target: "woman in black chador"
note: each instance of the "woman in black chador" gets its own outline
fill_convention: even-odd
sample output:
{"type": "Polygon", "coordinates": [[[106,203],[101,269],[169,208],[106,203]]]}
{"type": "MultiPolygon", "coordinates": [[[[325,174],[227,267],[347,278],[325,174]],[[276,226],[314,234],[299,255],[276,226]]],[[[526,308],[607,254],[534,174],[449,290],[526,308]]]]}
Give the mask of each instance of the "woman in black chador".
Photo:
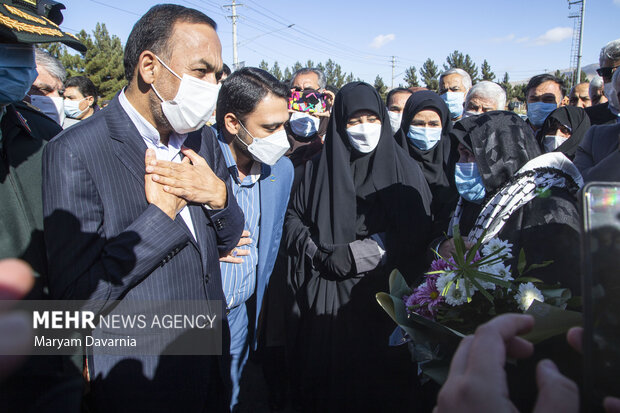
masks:
{"type": "MultiPolygon", "coordinates": [[[[523,247],[529,265],[552,261],[551,265],[536,271],[531,275],[548,283],[560,282],[562,286],[570,288],[575,295],[580,295],[579,254],[579,216],[576,205],[576,195],[583,181],[577,169],[562,152],[552,152],[543,155],[530,127],[514,113],[501,111],[495,111],[462,120],[455,125],[452,134],[458,142],[458,149],[461,156],[455,168],[455,179],[457,188],[461,196],[447,232],[451,234],[454,226],[458,224],[461,234],[474,244],[484,234],[483,243],[494,237],[509,241],[513,246],[513,259],[511,268],[516,279],[516,259],[523,247]]],[[[450,253],[452,240],[442,242],[439,250],[442,255],[450,253]]]]}
{"type": "Polygon", "coordinates": [[[284,238],[289,256],[289,275],[296,292],[299,319],[289,347],[293,349],[294,365],[300,384],[301,406],[307,411],[384,411],[394,408],[410,408],[416,372],[405,347],[388,347],[388,339],[395,325],[376,302],[375,293],[388,290],[389,272],[396,267],[412,282],[425,271],[425,248],[429,240],[431,223],[430,214],[431,194],[422,172],[417,164],[393,139],[385,107],[375,89],[366,83],[354,82],[343,87],[336,96],[322,154],[307,163],[304,175],[287,211],[284,238]]]}
{"type": "Polygon", "coordinates": [[[458,158],[458,151],[452,147],[449,134],[452,124],[448,107],[441,97],[432,91],[418,91],[409,97],[404,108],[400,128],[394,136],[397,142],[421,167],[432,194],[432,210],[435,235],[440,235],[449,222],[451,213],[453,212],[459,197],[453,182],[454,166],[458,158]]]}

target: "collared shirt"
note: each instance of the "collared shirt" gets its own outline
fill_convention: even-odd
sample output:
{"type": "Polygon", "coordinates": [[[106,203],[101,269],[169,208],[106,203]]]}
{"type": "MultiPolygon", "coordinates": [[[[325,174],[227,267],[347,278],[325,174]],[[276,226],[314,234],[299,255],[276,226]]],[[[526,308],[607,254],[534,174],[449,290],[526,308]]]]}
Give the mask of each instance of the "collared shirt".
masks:
{"type": "Polygon", "coordinates": [[[262,168],[260,163],[254,162],[249,175],[240,182],[237,166],[229,146],[224,141],[222,136],[218,133],[218,138],[231,178],[232,191],[239,206],[243,211],[245,219],[244,229],[250,232],[251,244],[238,249],[246,249],[250,251],[249,256],[243,256],[243,263],[237,264],[221,262],[222,282],[228,308],[233,308],[247,301],[254,292],[256,284],[256,274],[258,259],[258,244],[260,225],[260,188],[258,182],[261,177],[262,168]]]}
{"type": "MultiPolygon", "coordinates": [[[[181,148],[188,134],[178,134],[174,132],[169,136],[169,141],[167,146],[162,144],[160,140],[160,135],[156,128],[143,117],[133,106],[126,97],[123,90],[119,95],[119,103],[127,114],[146,144],[147,148],[154,149],[157,160],[163,160],[177,163],[181,163],[182,157],[181,148]]],[[[186,205],[179,213],[195,239],[196,239],[195,229],[191,217],[189,209],[186,205]]]]}

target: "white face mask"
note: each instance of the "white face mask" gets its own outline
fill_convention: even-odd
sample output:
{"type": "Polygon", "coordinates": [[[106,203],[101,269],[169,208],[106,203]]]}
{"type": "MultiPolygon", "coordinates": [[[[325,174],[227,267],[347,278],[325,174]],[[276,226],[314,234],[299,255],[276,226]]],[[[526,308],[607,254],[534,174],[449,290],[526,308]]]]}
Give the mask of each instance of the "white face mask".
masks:
{"type": "Polygon", "coordinates": [[[35,95],[31,95],[30,97],[32,105],[36,107],[42,112],[46,115],[51,118],[60,125],[62,125],[65,118],[64,105],[64,99],[61,97],[55,97],[35,95]]]}
{"type": "Polygon", "coordinates": [[[264,138],[254,138],[241,122],[239,121],[240,124],[248,135],[253,139],[252,143],[248,145],[237,135],[238,140],[245,145],[255,161],[272,166],[290,149],[286,131],[282,129],[264,138]]]}
{"type": "Polygon", "coordinates": [[[347,129],[347,135],[352,146],[358,151],[362,153],[371,153],[377,146],[381,136],[381,123],[361,123],[348,128],[347,129]]]}
{"type": "Polygon", "coordinates": [[[546,135],[543,139],[543,146],[545,150],[545,152],[552,152],[555,150],[565,142],[569,139],[560,136],[552,135],[546,135]]]}
{"type": "Polygon", "coordinates": [[[174,130],[179,134],[183,134],[195,131],[204,126],[211,116],[216,106],[219,89],[219,85],[209,83],[191,76],[184,73],[182,78],[166,65],[157,55],[156,57],[160,63],[175,76],[181,80],[180,86],[174,99],[170,101],[165,102],[152,83],[153,89],[160,100],[162,100],[161,107],[166,118],[174,130]]]}
{"type": "Polygon", "coordinates": [[[82,101],[87,98],[84,98],[80,100],[73,100],[65,99],[64,104],[64,112],[67,117],[75,119],[79,119],[82,114],[90,107],[88,106],[83,110],[79,110],[79,106],[82,101]]]}
{"type": "Polygon", "coordinates": [[[298,112],[294,112],[291,116],[289,122],[292,132],[296,135],[303,137],[309,137],[313,135],[318,132],[319,125],[320,119],[316,117],[306,113],[298,112]]]}
{"type": "Polygon", "coordinates": [[[398,113],[390,111],[387,111],[388,115],[392,132],[392,134],[396,134],[400,128],[402,117],[402,113],[398,113]]]}

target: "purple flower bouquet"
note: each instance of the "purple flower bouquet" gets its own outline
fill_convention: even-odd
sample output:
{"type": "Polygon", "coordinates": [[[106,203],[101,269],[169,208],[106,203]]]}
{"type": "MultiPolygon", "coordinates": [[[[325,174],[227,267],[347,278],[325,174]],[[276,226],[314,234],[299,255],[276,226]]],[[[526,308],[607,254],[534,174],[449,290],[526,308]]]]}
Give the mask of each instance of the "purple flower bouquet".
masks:
{"type": "Polygon", "coordinates": [[[391,338],[394,344],[408,343],[414,360],[418,364],[420,372],[441,384],[445,381],[452,355],[461,338],[474,332],[477,327],[499,314],[510,312],[523,312],[534,315],[537,320],[535,330],[525,337],[535,343],[565,332],[570,327],[581,324],[581,313],[565,309],[571,297],[570,291],[557,285],[550,286],[535,278],[526,275],[551,263],[535,264],[526,269],[525,252],[520,251],[515,278],[507,261],[513,258],[511,243],[495,238],[483,245],[479,242],[468,251],[457,229],[454,234],[456,253],[448,259],[439,256],[431,265],[422,282],[416,288],[411,288],[397,269],[390,276],[390,293],[377,293],[377,301],[399,326],[391,338]]]}

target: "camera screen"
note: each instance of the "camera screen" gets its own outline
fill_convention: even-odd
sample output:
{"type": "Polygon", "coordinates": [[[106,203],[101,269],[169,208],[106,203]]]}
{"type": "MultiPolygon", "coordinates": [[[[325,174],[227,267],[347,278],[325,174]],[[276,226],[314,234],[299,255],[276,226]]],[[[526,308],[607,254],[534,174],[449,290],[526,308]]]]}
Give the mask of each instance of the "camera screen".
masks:
{"type": "Polygon", "coordinates": [[[620,219],[620,186],[596,185],[587,187],[584,195],[586,248],[585,253],[586,270],[584,287],[584,312],[586,316],[586,335],[585,339],[586,363],[586,379],[590,382],[593,400],[598,404],[605,395],[620,396],[620,219]]]}

